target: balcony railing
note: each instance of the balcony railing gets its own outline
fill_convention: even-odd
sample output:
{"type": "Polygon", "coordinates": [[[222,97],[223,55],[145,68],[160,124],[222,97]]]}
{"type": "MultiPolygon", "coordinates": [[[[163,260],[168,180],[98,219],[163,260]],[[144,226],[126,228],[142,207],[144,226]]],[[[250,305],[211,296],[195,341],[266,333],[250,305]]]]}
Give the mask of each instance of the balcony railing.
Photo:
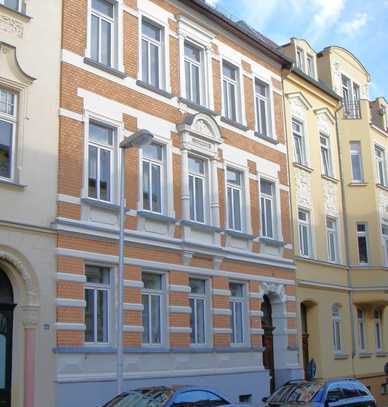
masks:
{"type": "Polygon", "coordinates": [[[347,119],[361,119],[361,110],[360,101],[356,101],[352,102],[346,102],[344,105],[344,118],[347,119]]]}

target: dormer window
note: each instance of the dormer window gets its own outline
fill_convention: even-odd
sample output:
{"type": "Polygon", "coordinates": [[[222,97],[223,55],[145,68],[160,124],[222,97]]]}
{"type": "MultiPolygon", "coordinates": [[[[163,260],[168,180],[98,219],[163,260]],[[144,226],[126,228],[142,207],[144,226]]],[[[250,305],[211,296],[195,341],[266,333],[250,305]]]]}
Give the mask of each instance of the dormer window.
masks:
{"type": "Polygon", "coordinates": [[[310,77],[315,78],[314,60],[314,57],[312,55],[308,54],[307,57],[307,73],[310,77]]]}
{"type": "Polygon", "coordinates": [[[298,47],[297,48],[296,52],[297,60],[297,66],[301,71],[305,72],[305,60],[304,51],[302,48],[298,47]]]}

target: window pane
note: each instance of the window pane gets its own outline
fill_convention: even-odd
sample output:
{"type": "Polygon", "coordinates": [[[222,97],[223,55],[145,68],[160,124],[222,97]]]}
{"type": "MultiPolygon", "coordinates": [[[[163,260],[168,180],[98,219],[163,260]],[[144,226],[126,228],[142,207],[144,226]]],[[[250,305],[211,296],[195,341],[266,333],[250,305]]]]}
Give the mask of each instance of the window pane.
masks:
{"type": "Polygon", "coordinates": [[[112,145],[113,143],[113,129],[111,128],[96,124],[96,123],[91,122],[89,125],[89,139],[93,141],[101,144],[112,145]]]}
{"type": "Polygon", "coordinates": [[[223,65],[223,75],[228,78],[234,80],[236,80],[236,68],[224,62],[223,65]]]}
{"type": "Polygon", "coordinates": [[[160,28],[157,27],[145,21],[143,21],[142,24],[142,34],[156,41],[160,42],[161,34],[160,36],[161,32],[160,28]]]}
{"type": "Polygon", "coordinates": [[[190,298],[190,303],[191,311],[190,318],[191,336],[191,343],[196,343],[197,332],[196,328],[195,319],[195,312],[196,314],[195,307],[195,300],[192,298],[190,298]]]}
{"type": "Polygon", "coordinates": [[[227,169],[227,181],[228,183],[232,183],[237,185],[241,185],[241,173],[238,171],[227,169]]]}
{"type": "Polygon", "coordinates": [[[187,57],[197,62],[200,62],[200,49],[186,42],[185,41],[184,50],[185,57],[187,57]]]}
{"type": "Polygon", "coordinates": [[[149,343],[150,339],[149,338],[149,315],[150,315],[149,311],[149,306],[148,295],[142,295],[143,313],[142,311],[143,329],[143,343],[149,343]]]}
{"type": "Polygon", "coordinates": [[[1,390],[5,389],[6,383],[6,366],[7,360],[6,362],[7,348],[7,342],[6,337],[4,334],[0,334],[0,390],[1,390]]]}
{"type": "Polygon", "coordinates": [[[108,201],[110,200],[110,176],[111,178],[110,171],[110,151],[100,149],[100,199],[108,201]]]}
{"type": "Polygon", "coordinates": [[[99,61],[99,18],[93,15],[92,14],[91,23],[91,58],[96,61],[99,61]]]}
{"type": "Polygon", "coordinates": [[[241,212],[240,195],[240,191],[236,189],[233,190],[234,214],[234,226],[236,230],[241,230],[241,212]]]}
{"type": "Polygon", "coordinates": [[[9,178],[11,177],[12,161],[12,136],[13,128],[12,124],[4,121],[0,120],[0,177],[4,177],[9,178]]]}
{"type": "Polygon", "coordinates": [[[235,315],[236,321],[236,343],[242,343],[243,341],[243,314],[242,303],[238,301],[235,305],[236,311],[236,317],[235,315]]]}
{"type": "Polygon", "coordinates": [[[243,285],[238,283],[230,283],[229,286],[229,288],[231,292],[231,296],[234,297],[243,297],[243,285]]]}
{"type": "Polygon", "coordinates": [[[147,210],[151,210],[150,199],[150,173],[149,171],[150,167],[150,163],[148,162],[143,162],[143,209],[147,210]]]}
{"type": "Polygon", "coordinates": [[[268,86],[265,84],[257,80],[255,82],[255,86],[256,92],[257,94],[265,97],[267,96],[267,92],[268,86]]]}
{"type": "Polygon", "coordinates": [[[111,64],[111,24],[107,22],[102,20],[101,23],[101,60],[100,62],[108,66],[112,65],[111,64]]]}
{"type": "Polygon", "coordinates": [[[196,311],[197,317],[197,343],[201,344],[205,343],[205,304],[203,299],[197,299],[197,313],[196,311]]]}
{"type": "Polygon", "coordinates": [[[190,218],[191,220],[195,220],[195,204],[194,185],[194,178],[193,176],[189,176],[189,185],[190,203],[190,218]]]}
{"type": "Polygon", "coordinates": [[[196,203],[195,201],[196,207],[196,220],[200,222],[204,222],[204,195],[203,184],[203,180],[199,178],[195,178],[195,189],[196,203]]]}
{"type": "Polygon", "coordinates": [[[85,314],[85,323],[86,327],[85,336],[85,341],[88,342],[94,342],[94,321],[95,317],[94,312],[94,290],[89,289],[85,289],[85,299],[86,303],[85,314]]]}
{"type": "Polygon", "coordinates": [[[148,45],[147,41],[143,40],[142,41],[142,80],[147,83],[149,83],[149,74],[148,76],[149,68],[148,47],[148,45]]]}
{"type": "Polygon", "coordinates": [[[223,103],[224,115],[227,117],[229,117],[229,98],[228,87],[228,83],[225,81],[223,81],[223,103]]]}
{"type": "Polygon", "coordinates": [[[93,0],[92,3],[92,8],[97,11],[110,17],[113,18],[113,5],[110,3],[104,0],[93,0]]]}
{"type": "Polygon", "coordinates": [[[185,73],[186,91],[186,97],[188,100],[192,100],[191,83],[191,67],[190,63],[186,61],[185,64],[185,73]]]}
{"type": "Polygon", "coordinates": [[[198,66],[192,65],[192,74],[191,78],[192,82],[192,88],[193,92],[192,97],[192,101],[197,104],[200,104],[200,71],[198,66]]]}
{"type": "Polygon", "coordinates": [[[260,127],[262,136],[263,135],[267,135],[267,117],[266,106],[266,102],[262,100],[260,100],[260,122],[261,126],[260,127]]]}
{"type": "Polygon", "coordinates": [[[152,165],[152,210],[156,212],[161,212],[161,177],[160,166],[158,165],[152,165]]]}
{"type": "Polygon", "coordinates": [[[98,284],[104,284],[106,285],[110,283],[110,269],[107,267],[95,266],[87,265],[85,268],[86,281],[89,283],[98,284]]]}
{"type": "Polygon", "coordinates": [[[230,107],[230,117],[228,117],[232,120],[236,120],[236,103],[235,86],[231,84],[229,84],[229,95],[230,101],[229,99],[230,107]]]}
{"type": "Polygon", "coordinates": [[[89,146],[88,159],[89,160],[88,167],[88,196],[93,198],[97,198],[97,148],[93,146],[89,146]]]}
{"type": "Polygon", "coordinates": [[[104,342],[104,343],[108,342],[108,292],[104,290],[98,290],[97,293],[97,342],[104,342]]]}
{"type": "Polygon", "coordinates": [[[15,10],[19,10],[19,0],[5,0],[4,4],[6,4],[4,5],[15,10]]]}
{"type": "Polygon", "coordinates": [[[189,171],[192,173],[202,175],[204,174],[204,161],[200,159],[193,157],[189,157],[189,171]]]}
{"type": "Polygon", "coordinates": [[[163,156],[162,152],[163,148],[160,144],[152,143],[142,148],[143,153],[143,157],[161,161],[163,156]]]}
{"type": "Polygon", "coordinates": [[[351,158],[352,166],[352,170],[353,180],[360,181],[362,180],[361,165],[360,156],[358,155],[352,155],[351,158]]]}
{"type": "Polygon", "coordinates": [[[190,279],[189,282],[189,284],[191,288],[191,293],[194,294],[203,295],[205,294],[205,290],[206,284],[205,280],[197,279],[190,279]]]}
{"type": "Polygon", "coordinates": [[[151,315],[152,337],[152,343],[160,343],[161,341],[161,321],[160,296],[155,295],[151,295],[151,307],[152,311],[151,315]]]}
{"type": "Polygon", "coordinates": [[[232,192],[232,188],[228,188],[227,190],[228,202],[228,215],[229,227],[233,228],[234,224],[233,219],[233,201],[232,192]]]}
{"type": "Polygon", "coordinates": [[[260,192],[267,195],[272,196],[273,188],[273,183],[264,180],[260,180],[260,192]]]}
{"type": "Polygon", "coordinates": [[[159,88],[159,49],[156,45],[150,44],[150,64],[151,74],[150,83],[154,86],[158,88],[159,88]]]}
{"type": "Polygon", "coordinates": [[[366,237],[364,236],[359,236],[358,238],[359,256],[360,263],[368,263],[367,243],[366,237]]]}
{"type": "Polygon", "coordinates": [[[272,205],[272,201],[268,199],[266,199],[266,212],[265,210],[266,216],[267,236],[268,237],[272,238],[273,236],[273,222],[272,205]]]}
{"type": "Polygon", "coordinates": [[[157,274],[147,273],[142,273],[142,279],[144,286],[145,289],[161,290],[162,288],[162,276],[157,274]]]}

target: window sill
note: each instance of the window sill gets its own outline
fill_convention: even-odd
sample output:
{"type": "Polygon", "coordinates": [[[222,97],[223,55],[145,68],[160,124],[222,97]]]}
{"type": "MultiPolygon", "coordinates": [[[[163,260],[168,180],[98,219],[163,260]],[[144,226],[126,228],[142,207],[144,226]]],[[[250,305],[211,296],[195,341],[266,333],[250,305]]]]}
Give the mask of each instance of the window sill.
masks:
{"type": "Polygon", "coordinates": [[[171,99],[173,96],[172,94],[162,89],[154,87],[154,86],[140,80],[137,80],[136,83],[137,85],[146,89],[154,92],[158,94],[167,98],[171,99]]]}
{"type": "Polygon", "coordinates": [[[309,173],[312,173],[314,170],[306,165],[304,164],[299,163],[297,162],[293,162],[293,166],[297,168],[301,169],[309,173]]]}
{"type": "Polygon", "coordinates": [[[21,18],[23,21],[28,22],[33,18],[24,13],[16,10],[12,8],[0,4],[0,10],[5,10],[13,14],[17,17],[21,18]]]}
{"type": "Polygon", "coordinates": [[[376,187],[388,192],[388,186],[386,186],[378,183],[377,182],[376,187]]]}
{"type": "Polygon", "coordinates": [[[247,131],[248,129],[248,127],[240,123],[222,116],[220,120],[225,123],[237,128],[243,131],[247,131]]]}
{"type": "Polygon", "coordinates": [[[259,237],[260,243],[263,243],[269,246],[278,247],[284,247],[286,243],[286,242],[264,237],[259,237]]]}
{"type": "Polygon", "coordinates": [[[17,183],[17,182],[11,180],[9,181],[1,179],[0,180],[0,186],[7,186],[11,188],[23,190],[24,189],[28,186],[26,185],[17,183]]]}
{"type": "Polygon", "coordinates": [[[321,174],[321,177],[326,180],[332,182],[336,184],[340,181],[339,180],[331,176],[325,175],[326,174],[321,174]]]}
{"type": "Polygon", "coordinates": [[[255,132],[254,135],[259,138],[275,145],[279,144],[279,141],[277,139],[264,135],[261,134],[257,132],[255,132]]]}
{"type": "Polygon", "coordinates": [[[336,352],[334,355],[335,360],[344,360],[349,358],[349,355],[345,353],[340,352],[336,352]]]}
{"type": "Polygon", "coordinates": [[[103,201],[97,200],[90,198],[81,198],[81,203],[83,204],[87,204],[87,205],[103,209],[106,209],[119,212],[118,211],[120,210],[120,206],[115,204],[103,201]]]}
{"type": "Polygon", "coordinates": [[[359,358],[370,358],[374,355],[372,353],[364,352],[360,352],[359,354],[359,358]]]}
{"type": "Polygon", "coordinates": [[[362,182],[358,182],[354,181],[350,183],[349,182],[348,186],[355,187],[364,187],[368,185],[368,183],[362,182]]]}
{"type": "Polygon", "coordinates": [[[187,105],[188,107],[198,111],[198,112],[214,116],[218,116],[217,112],[214,111],[210,109],[205,106],[201,105],[199,105],[185,98],[179,96],[178,101],[187,105]]]}
{"type": "Polygon", "coordinates": [[[232,237],[249,240],[252,240],[256,237],[253,235],[231,229],[225,229],[225,234],[230,236],[232,237]]]}
{"type": "Polygon", "coordinates": [[[123,72],[95,61],[91,58],[85,57],[84,59],[84,63],[91,66],[101,70],[112,75],[117,77],[121,79],[127,78],[127,74],[123,72]]]}
{"type": "Polygon", "coordinates": [[[175,224],[176,223],[176,219],[165,215],[153,212],[145,211],[146,210],[142,210],[137,212],[138,216],[142,217],[143,218],[160,222],[165,223],[175,224]]]}
{"type": "Polygon", "coordinates": [[[194,229],[196,229],[208,232],[216,233],[220,233],[222,230],[220,227],[204,224],[197,222],[189,220],[183,220],[180,222],[182,226],[189,226],[193,228],[194,229]]]}
{"type": "Polygon", "coordinates": [[[388,353],[386,352],[376,352],[376,357],[388,357],[388,353]]]}

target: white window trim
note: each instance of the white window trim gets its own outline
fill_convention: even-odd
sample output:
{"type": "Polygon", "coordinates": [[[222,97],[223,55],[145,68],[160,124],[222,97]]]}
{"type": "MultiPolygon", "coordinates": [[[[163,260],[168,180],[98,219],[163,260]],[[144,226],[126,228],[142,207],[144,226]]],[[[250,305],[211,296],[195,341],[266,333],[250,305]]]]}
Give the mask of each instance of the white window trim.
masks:
{"type": "Polygon", "coordinates": [[[272,223],[273,237],[265,236],[263,233],[262,217],[260,217],[260,233],[261,237],[268,239],[277,240],[279,233],[279,220],[278,222],[280,212],[278,206],[279,200],[277,187],[275,182],[267,177],[259,176],[259,202],[260,214],[262,214],[263,210],[261,203],[262,194],[266,197],[269,196],[261,192],[261,181],[265,181],[272,184],[272,190],[273,196],[271,197],[272,205],[272,223]]]}
{"type": "Polygon", "coordinates": [[[301,71],[305,73],[306,71],[306,61],[305,52],[303,48],[297,45],[296,48],[296,54],[297,66],[301,71]],[[300,50],[301,58],[301,62],[299,59],[299,52],[300,50]],[[300,61],[302,64],[302,66],[299,65],[300,61]]]}
{"type": "Polygon", "coordinates": [[[384,219],[383,218],[380,224],[381,237],[383,246],[384,258],[384,263],[386,267],[388,264],[388,234],[383,234],[383,226],[387,226],[388,229],[388,220],[384,219]]]}
{"type": "Polygon", "coordinates": [[[298,238],[299,254],[301,257],[313,259],[314,258],[315,248],[313,232],[313,221],[312,210],[301,206],[297,206],[297,218],[298,234],[298,238]],[[302,248],[300,244],[300,232],[299,227],[301,223],[308,226],[309,228],[309,248],[310,254],[307,256],[302,254],[302,248]],[[309,222],[301,221],[299,219],[299,210],[301,210],[305,212],[307,212],[309,218],[309,222]]]}
{"type": "Polygon", "coordinates": [[[368,265],[369,263],[370,258],[369,243],[369,227],[368,222],[356,222],[356,228],[357,248],[357,255],[358,261],[360,265],[368,265]],[[361,262],[359,254],[360,254],[359,250],[358,241],[358,237],[362,237],[365,236],[366,242],[366,246],[367,252],[368,262],[361,262]],[[357,226],[360,224],[366,225],[365,226],[365,232],[360,232],[357,230],[357,226]]]}
{"type": "Polygon", "coordinates": [[[274,95],[272,81],[266,79],[256,74],[253,77],[253,85],[254,105],[255,113],[254,111],[255,121],[255,131],[259,132],[258,131],[257,101],[255,84],[257,80],[267,85],[269,94],[268,97],[268,107],[269,111],[267,115],[267,119],[268,133],[267,137],[271,138],[276,141],[278,138],[276,133],[275,114],[274,99],[274,95]]]}
{"type": "Polygon", "coordinates": [[[242,343],[234,343],[232,338],[233,334],[233,327],[231,326],[232,331],[231,336],[231,340],[230,345],[233,347],[239,347],[250,346],[250,319],[248,295],[249,290],[247,283],[235,280],[230,280],[229,283],[233,283],[242,285],[243,291],[243,297],[235,297],[229,296],[229,303],[233,302],[234,298],[236,299],[235,302],[242,302],[242,323],[243,339],[242,343]]]}
{"type": "Polygon", "coordinates": [[[365,313],[365,309],[363,308],[358,307],[357,310],[357,315],[358,335],[358,343],[359,349],[361,353],[365,352],[367,349],[367,337],[366,324],[365,313]],[[359,311],[361,311],[362,317],[361,315],[361,319],[358,314],[359,311]],[[363,341],[365,343],[362,343],[362,339],[363,341]]]}
{"type": "Polygon", "coordinates": [[[142,73],[142,24],[143,20],[147,20],[151,24],[155,25],[161,29],[161,42],[160,51],[159,88],[171,94],[170,62],[170,46],[169,42],[170,34],[170,30],[167,21],[162,20],[155,15],[151,14],[147,11],[140,9],[138,15],[138,39],[139,37],[138,46],[138,73],[137,78],[143,82],[142,73]]]}
{"type": "MultiPolygon", "coordinates": [[[[18,0],[18,5],[17,9],[9,8],[12,10],[14,10],[18,12],[22,12],[24,3],[24,0],[18,0]]],[[[0,0],[0,5],[5,5],[5,0],[0,0]]]]}
{"type": "Polygon", "coordinates": [[[307,127],[306,122],[303,118],[293,115],[291,119],[291,132],[292,136],[293,154],[293,161],[298,164],[301,165],[309,167],[310,166],[310,162],[309,158],[310,156],[309,152],[308,137],[305,135],[309,133],[307,127]],[[294,131],[292,125],[293,121],[297,122],[301,125],[303,130],[302,139],[304,151],[304,163],[299,163],[296,159],[294,135],[294,131]]]}
{"type": "Polygon", "coordinates": [[[307,53],[306,56],[306,73],[311,77],[314,79],[316,78],[315,63],[315,59],[313,55],[309,53],[307,53]],[[309,69],[309,65],[308,61],[311,60],[312,62],[312,75],[310,74],[309,69]]]}
{"type": "Polygon", "coordinates": [[[383,146],[378,143],[375,143],[374,146],[373,153],[374,157],[373,157],[376,164],[375,168],[376,174],[376,183],[385,186],[387,186],[387,159],[386,150],[383,146]],[[383,183],[380,182],[380,176],[378,167],[379,161],[377,158],[376,153],[376,149],[378,149],[382,152],[383,156],[382,160],[384,173],[383,174],[383,183]]]}
{"type": "Polygon", "coordinates": [[[359,140],[350,140],[349,143],[350,164],[350,171],[352,179],[352,183],[359,183],[361,184],[365,182],[365,178],[363,162],[362,145],[361,141],[359,140]],[[352,151],[352,144],[353,144],[357,142],[360,147],[359,154],[360,159],[360,163],[361,179],[359,180],[355,180],[353,172],[352,155],[354,155],[352,151]]]}
{"type": "Polygon", "coordinates": [[[332,139],[329,134],[322,130],[319,130],[319,142],[320,146],[321,166],[321,170],[323,175],[330,177],[334,177],[333,159],[332,152],[332,139]],[[324,173],[324,165],[322,152],[322,148],[321,137],[324,137],[327,141],[327,145],[325,146],[327,150],[328,157],[329,173],[327,174],[324,173]]]}
{"type": "Polygon", "coordinates": [[[334,304],[331,308],[331,315],[333,334],[332,332],[333,348],[335,353],[339,353],[343,352],[343,342],[342,323],[341,310],[341,306],[338,304],[334,304]],[[337,336],[334,328],[335,324],[335,322],[338,322],[338,328],[339,330],[338,335],[340,342],[340,344],[336,343],[337,336]],[[338,315],[333,315],[333,307],[336,306],[338,310],[338,315]]]}
{"type": "Polygon", "coordinates": [[[384,347],[383,322],[383,314],[382,310],[378,309],[379,310],[374,309],[373,312],[374,331],[375,337],[376,352],[383,352],[384,347]],[[379,346],[377,336],[377,329],[379,330],[380,340],[380,345],[382,346],[379,346]],[[379,318],[376,318],[374,314],[376,312],[380,313],[379,314],[379,318]]]}
{"type": "Polygon", "coordinates": [[[326,238],[327,243],[327,247],[328,261],[332,263],[339,263],[339,236],[338,231],[339,233],[338,223],[339,223],[337,218],[329,216],[327,216],[326,219],[326,226],[327,240],[326,238]],[[330,232],[334,232],[335,244],[334,251],[335,249],[335,259],[333,260],[330,259],[330,253],[329,234],[330,232]],[[335,223],[335,228],[334,230],[330,230],[327,226],[327,221],[329,220],[335,223]]]}
{"type": "MultiPolygon", "coordinates": [[[[161,272],[156,270],[144,269],[141,273],[149,274],[153,274],[157,275],[161,277],[161,289],[159,290],[147,289],[143,287],[141,290],[141,296],[144,294],[152,294],[158,293],[160,296],[160,318],[161,316],[160,325],[160,333],[161,337],[160,343],[143,343],[143,335],[141,338],[141,347],[146,348],[159,348],[163,347],[168,346],[169,342],[169,336],[168,331],[169,327],[168,298],[167,292],[169,286],[168,277],[168,273],[161,272]]],[[[143,328],[143,320],[141,325],[143,328]]]]}

